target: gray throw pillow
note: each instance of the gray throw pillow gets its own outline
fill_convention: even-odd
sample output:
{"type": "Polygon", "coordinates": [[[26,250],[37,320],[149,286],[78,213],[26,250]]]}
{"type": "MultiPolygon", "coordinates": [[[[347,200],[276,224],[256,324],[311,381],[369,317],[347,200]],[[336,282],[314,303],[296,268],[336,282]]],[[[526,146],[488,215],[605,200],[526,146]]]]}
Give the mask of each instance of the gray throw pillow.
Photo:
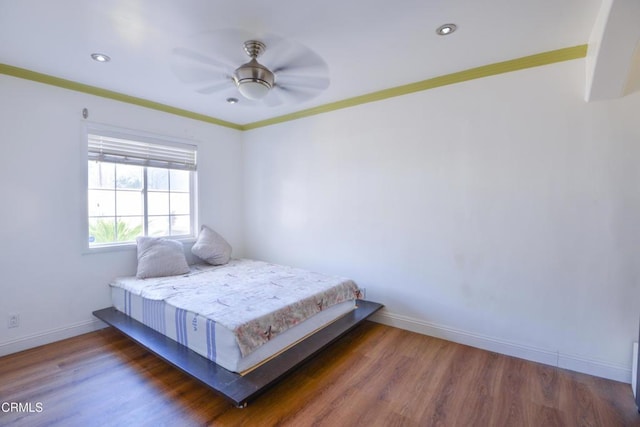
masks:
{"type": "Polygon", "coordinates": [[[216,232],[205,225],[202,225],[198,238],[191,250],[194,255],[212,265],[222,265],[229,262],[232,250],[230,244],[221,236],[216,232]]]}
{"type": "Polygon", "coordinates": [[[138,263],[136,276],[143,279],[145,278],[169,276],[183,274],[189,272],[189,267],[186,260],[182,243],[177,241],[163,238],[145,237],[139,237],[136,239],[137,245],[137,251],[138,263]]]}

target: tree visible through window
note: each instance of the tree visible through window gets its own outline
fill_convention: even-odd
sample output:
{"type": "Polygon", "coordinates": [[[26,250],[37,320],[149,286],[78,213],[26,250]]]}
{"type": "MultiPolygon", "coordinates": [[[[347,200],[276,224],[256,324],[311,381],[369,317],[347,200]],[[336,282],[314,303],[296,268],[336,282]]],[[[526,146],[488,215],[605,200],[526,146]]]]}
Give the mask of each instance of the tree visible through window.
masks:
{"type": "Polygon", "coordinates": [[[193,235],[193,186],[195,170],[195,149],[191,148],[193,155],[192,164],[185,165],[180,159],[168,159],[152,152],[160,147],[174,150],[175,146],[164,146],[142,142],[125,140],[108,136],[89,134],[88,191],[89,247],[112,245],[135,241],[136,236],[168,236],[185,237],[193,235]],[[130,142],[134,148],[127,146],[130,142]]]}

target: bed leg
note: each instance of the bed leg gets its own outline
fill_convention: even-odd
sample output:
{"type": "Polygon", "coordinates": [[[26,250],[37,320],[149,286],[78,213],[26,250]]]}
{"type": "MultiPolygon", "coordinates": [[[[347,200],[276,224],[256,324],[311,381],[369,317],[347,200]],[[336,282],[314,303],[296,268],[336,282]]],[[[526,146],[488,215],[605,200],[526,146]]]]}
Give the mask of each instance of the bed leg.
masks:
{"type": "Polygon", "coordinates": [[[241,409],[243,409],[247,407],[247,402],[243,402],[238,404],[237,403],[236,408],[241,409]]]}

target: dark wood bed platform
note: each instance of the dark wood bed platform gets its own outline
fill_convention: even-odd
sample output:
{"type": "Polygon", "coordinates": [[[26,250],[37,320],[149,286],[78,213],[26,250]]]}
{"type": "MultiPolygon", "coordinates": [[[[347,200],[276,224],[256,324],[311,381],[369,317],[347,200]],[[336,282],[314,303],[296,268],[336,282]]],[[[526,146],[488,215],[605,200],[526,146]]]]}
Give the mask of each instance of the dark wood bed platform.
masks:
{"type": "Polygon", "coordinates": [[[111,307],[92,312],[98,318],[119,331],[140,345],[182,371],[195,378],[214,390],[238,407],[243,407],[281,379],[288,373],[341,337],[383,307],[382,304],[362,300],[358,300],[356,309],[343,316],[243,376],[227,370],[197,353],[111,307]]]}

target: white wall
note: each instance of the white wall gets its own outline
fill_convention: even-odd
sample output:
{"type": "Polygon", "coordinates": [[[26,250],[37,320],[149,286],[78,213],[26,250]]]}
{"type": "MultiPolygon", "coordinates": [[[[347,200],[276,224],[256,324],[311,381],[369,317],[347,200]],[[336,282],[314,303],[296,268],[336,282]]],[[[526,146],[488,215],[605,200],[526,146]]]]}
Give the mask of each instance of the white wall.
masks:
{"type": "Polygon", "coordinates": [[[352,277],[367,290],[367,298],[387,305],[379,321],[473,345],[623,381],[630,381],[631,342],[638,339],[640,263],[636,261],[640,238],[639,213],[640,95],[590,104],[583,102],[584,59],[473,81],[347,109],[243,133],[105,99],[0,75],[0,144],[5,155],[0,170],[0,275],[0,355],[96,328],[90,311],[110,305],[107,284],[112,277],[135,272],[135,250],[84,255],[81,110],[88,107],[91,121],[194,140],[199,144],[200,222],[212,225],[232,242],[235,256],[248,256],[352,277]],[[7,330],[7,316],[19,312],[22,326],[7,330]]]}
{"type": "Polygon", "coordinates": [[[0,170],[0,300],[0,355],[91,330],[98,326],[90,312],[111,305],[107,284],[114,276],[136,274],[136,249],[87,255],[82,249],[86,238],[83,173],[86,169],[86,158],[83,154],[81,109],[88,108],[91,121],[191,140],[198,144],[199,166],[199,221],[212,226],[227,238],[234,248],[234,255],[243,255],[242,205],[242,158],[239,132],[135,106],[10,77],[0,75],[0,146],[3,152],[0,170]],[[8,315],[19,313],[21,323],[19,328],[8,329],[8,315]]]}
{"type": "Polygon", "coordinates": [[[623,381],[630,382],[632,343],[637,338],[640,309],[638,243],[640,239],[640,157],[639,94],[608,102],[584,103],[585,60],[576,60],[458,84],[245,132],[243,136],[244,147],[246,250],[248,256],[352,277],[367,290],[367,298],[387,305],[379,321],[465,343],[623,381]]]}

